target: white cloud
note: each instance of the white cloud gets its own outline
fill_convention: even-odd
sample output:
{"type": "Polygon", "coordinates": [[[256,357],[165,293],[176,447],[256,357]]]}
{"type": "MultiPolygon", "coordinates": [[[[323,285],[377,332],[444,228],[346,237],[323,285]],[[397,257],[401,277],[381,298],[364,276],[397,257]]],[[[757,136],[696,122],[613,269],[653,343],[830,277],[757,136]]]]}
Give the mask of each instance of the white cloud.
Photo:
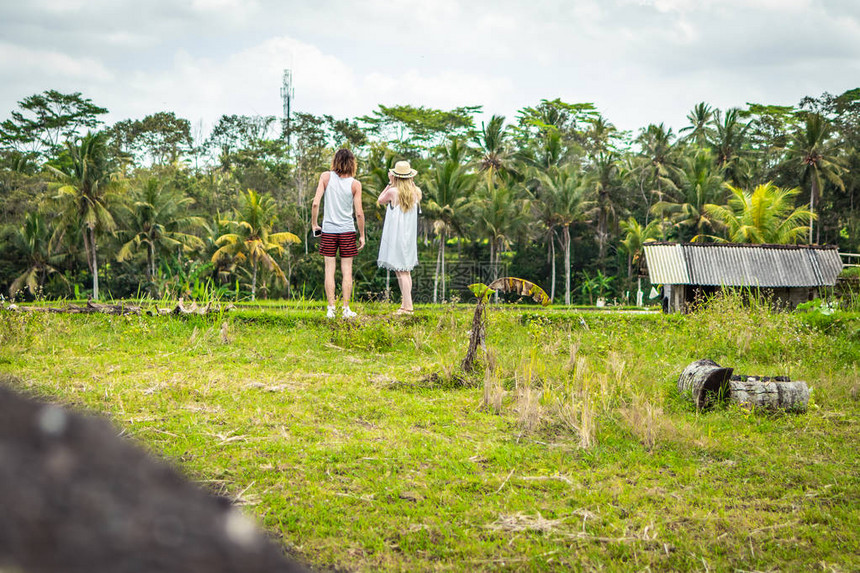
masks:
{"type": "Polygon", "coordinates": [[[317,0],[313,3],[276,0],[150,0],[140,3],[129,0],[35,0],[24,3],[0,2],[0,120],[22,98],[47,88],[79,92],[111,110],[111,121],[168,110],[194,121],[202,117],[209,125],[223,114],[281,114],[279,91],[283,68],[294,69],[295,97],[293,109],[342,117],[368,114],[379,104],[407,104],[444,108],[475,104],[512,118],[518,108],[556,97],[575,102],[592,101],[624,130],[662,121],[678,126],[692,106],[703,99],[722,108],[751,101],[795,104],[801,97],[857,87],[860,68],[860,1],[848,0],[578,0],[572,2],[503,0],[363,0],[317,0]]]}
{"type": "Polygon", "coordinates": [[[177,53],[169,70],[134,73],[117,95],[124,103],[124,112],[138,117],[165,109],[194,121],[201,119],[210,127],[222,114],[244,114],[281,115],[280,85],[283,69],[292,65],[295,89],[294,110],[345,117],[368,114],[381,103],[388,105],[406,104],[446,109],[464,105],[486,105],[490,110],[505,103],[499,94],[511,93],[513,87],[507,78],[490,78],[471,73],[445,71],[429,75],[417,68],[404,70],[384,69],[359,76],[344,61],[313,46],[290,38],[283,37],[271,39],[221,60],[195,57],[184,51],[177,53]]]}
{"type": "Polygon", "coordinates": [[[6,43],[0,43],[0,72],[7,77],[18,76],[22,74],[31,75],[39,75],[49,82],[51,78],[62,79],[83,79],[101,81],[107,81],[113,78],[113,74],[96,59],[87,57],[76,58],[57,51],[47,50],[34,50],[6,43]]]}

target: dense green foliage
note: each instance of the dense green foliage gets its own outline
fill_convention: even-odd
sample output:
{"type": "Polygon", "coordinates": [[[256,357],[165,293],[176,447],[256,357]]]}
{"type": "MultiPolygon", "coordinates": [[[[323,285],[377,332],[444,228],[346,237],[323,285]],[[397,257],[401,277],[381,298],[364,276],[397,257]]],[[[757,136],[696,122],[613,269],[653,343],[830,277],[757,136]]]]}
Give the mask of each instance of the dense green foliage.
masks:
{"type": "Polygon", "coordinates": [[[473,309],[464,305],[419,306],[414,317],[389,319],[393,305],[357,303],[361,321],[325,321],[318,302],[262,303],[213,317],[95,316],[0,312],[0,374],[15,375],[14,387],[44,398],[105,413],[129,436],[176,464],[185,474],[242,505],[294,554],[322,570],[377,571],[739,570],[854,571],[860,567],[857,525],[860,515],[857,424],[860,420],[860,316],[813,307],[793,313],[773,313],[769,306],[728,297],[690,315],[613,311],[587,312],[535,307],[489,307],[487,370],[468,378],[457,366],[465,353],[473,309]],[[747,374],[784,375],[807,381],[813,391],[810,411],[800,414],[754,412],[730,405],[699,413],[678,397],[674,384],[681,369],[703,356],[747,374]]]}
{"type": "Polygon", "coordinates": [[[705,103],[697,104],[678,133],[662,125],[648,125],[636,133],[620,132],[590,104],[545,100],[510,119],[496,115],[476,126],[480,106],[462,106],[449,111],[409,106],[381,106],[370,115],[348,120],[296,112],[288,123],[271,116],[223,115],[209,134],[193,133],[190,122],[167,111],[106,126],[98,119],[108,111],[80,95],[49,91],[25,98],[0,126],[0,291],[6,296],[79,297],[104,291],[114,298],[139,295],[196,297],[203,290],[239,298],[320,298],[322,265],[309,230],[310,201],[319,176],[338,147],[350,146],[358,156],[368,218],[368,249],[357,259],[357,298],[375,301],[386,291],[387,276],[374,262],[384,213],[372,201],[387,181],[386,171],[396,159],[408,158],[419,171],[418,182],[425,194],[416,300],[441,301],[464,295],[464,285],[508,274],[530,279],[567,304],[592,301],[599,290],[603,297],[631,302],[641,246],[646,240],[834,243],[846,252],[860,252],[860,218],[856,204],[860,182],[860,88],[838,95],[805,98],[795,107],[750,104],[742,109],[717,110],[705,103]],[[266,221],[249,223],[245,210],[263,209],[266,221]]]}

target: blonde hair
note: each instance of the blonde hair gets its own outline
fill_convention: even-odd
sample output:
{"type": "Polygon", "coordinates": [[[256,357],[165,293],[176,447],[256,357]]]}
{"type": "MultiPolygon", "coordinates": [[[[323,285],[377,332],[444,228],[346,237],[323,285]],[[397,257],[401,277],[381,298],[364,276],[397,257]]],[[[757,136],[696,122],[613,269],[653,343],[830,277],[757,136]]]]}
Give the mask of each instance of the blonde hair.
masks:
{"type": "Polygon", "coordinates": [[[399,205],[401,209],[404,213],[409,211],[417,203],[420,191],[414,182],[414,178],[395,178],[394,186],[396,186],[399,205]]]}

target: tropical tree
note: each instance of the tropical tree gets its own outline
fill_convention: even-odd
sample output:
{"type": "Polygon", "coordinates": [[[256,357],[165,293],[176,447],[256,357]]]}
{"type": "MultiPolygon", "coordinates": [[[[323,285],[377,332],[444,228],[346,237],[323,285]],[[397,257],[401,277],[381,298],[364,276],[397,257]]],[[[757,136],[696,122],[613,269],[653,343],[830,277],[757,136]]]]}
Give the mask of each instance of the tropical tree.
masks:
{"type": "Polygon", "coordinates": [[[639,223],[634,217],[630,217],[625,221],[621,222],[620,226],[626,237],[620,242],[623,249],[628,255],[627,262],[628,272],[627,270],[628,281],[632,280],[632,273],[633,265],[638,263],[643,251],[643,245],[648,242],[654,241],[659,235],[658,221],[654,220],[644,226],[639,223]]]}
{"type": "Polygon", "coordinates": [[[598,246],[598,264],[603,268],[605,261],[610,228],[617,219],[620,207],[618,194],[620,190],[620,169],[617,157],[614,153],[600,153],[587,169],[584,180],[584,184],[593,198],[592,202],[593,206],[588,213],[589,218],[595,222],[596,239],[598,246]]]}
{"type": "Polygon", "coordinates": [[[562,230],[562,243],[565,273],[565,304],[570,305],[571,271],[570,253],[571,249],[571,237],[570,228],[573,223],[583,218],[586,204],[584,188],[581,183],[581,179],[570,165],[563,168],[551,169],[540,174],[540,199],[551,203],[554,222],[562,230]]]}
{"type": "Polygon", "coordinates": [[[713,223],[704,209],[705,205],[721,203],[725,195],[724,182],[720,171],[715,165],[711,152],[706,148],[697,150],[694,155],[683,158],[683,165],[679,184],[679,196],[677,200],[667,199],[652,206],[652,212],[669,218],[678,230],[679,240],[685,241],[696,235],[703,235],[707,231],[713,231],[713,223]]]}
{"type": "Polygon", "coordinates": [[[583,135],[586,154],[590,157],[594,157],[603,154],[610,154],[615,150],[619,137],[619,133],[616,127],[610,122],[602,116],[597,116],[589,121],[586,129],[583,135]]]}
{"type": "Polygon", "coordinates": [[[706,147],[709,141],[713,136],[713,129],[709,126],[714,116],[714,110],[710,105],[704,102],[699,102],[687,116],[690,125],[680,129],[678,134],[689,132],[681,139],[695,142],[697,147],[702,148],[706,147]]]}
{"type": "Polygon", "coordinates": [[[508,169],[512,154],[508,140],[508,135],[504,125],[505,116],[493,115],[485,125],[482,121],[481,132],[475,138],[475,143],[479,146],[480,156],[478,163],[480,171],[489,171],[494,174],[508,169]]]}
{"type": "Polygon", "coordinates": [[[593,278],[587,271],[582,271],[583,279],[580,288],[581,292],[584,296],[588,296],[589,304],[594,305],[594,294],[596,293],[599,299],[603,299],[607,290],[611,287],[611,284],[615,277],[605,275],[602,271],[598,270],[593,278]]]}
{"type": "Polygon", "coordinates": [[[40,213],[32,212],[26,215],[23,226],[16,230],[13,243],[24,257],[27,264],[26,270],[13,281],[9,289],[9,294],[12,298],[26,286],[31,295],[36,296],[43,288],[47,275],[60,272],[56,266],[64,256],[56,250],[51,230],[40,213]]]}
{"type": "Polygon", "coordinates": [[[555,207],[548,193],[543,193],[540,188],[539,177],[539,171],[534,170],[532,181],[534,187],[533,191],[532,212],[533,218],[531,226],[535,240],[547,243],[547,262],[550,266],[550,298],[554,300],[556,289],[556,242],[558,238],[558,229],[556,223],[555,207]]]}
{"type": "MultiPolygon", "coordinates": [[[[810,194],[809,211],[815,213],[815,205],[819,202],[823,179],[844,190],[844,183],[841,176],[844,171],[839,162],[836,144],[830,137],[830,125],[824,117],[816,113],[808,113],[806,118],[804,127],[793,135],[788,146],[785,150],[788,163],[800,166],[802,182],[810,184],[810,194]]],[[[809,242],[813,243],[813,220],[809,221],[809,242]]],[[[819,227],[816,242],[820,241],[820,229],[819,227]]]]}
{"type": "Polygon", "coordinates": [[[66,142],[67,162],[59,163],[59,167],[52,165],[47,166],[58,180],[55,200],[59,209],[60,223],[57,228],[71,225],[79,229],[82,234],[88,266],[92,275],[93,299],[98,301],[99,293],[97,239],[103,232],[111,232],[117,227],[110,209],[114,202],[116,185],[111,180],[111,164],[106,152],[104,131],[95,134],[89,133],[80,139],[78,145],[66,142]]]}
{"type": "MultiPolygon", "coordinates": [[[[640,147],[640,151],[629,174],[638,180],[641,194],[645,203],[649,209],[652,204],[651,197],[656,197],[657,202],[663,201],[665,194],[678,190],[675,181],[680,173],[680,151],[673,143],[674,135],[671,128],[667,129],[663,124],[657,125],[652,124],[642,130],[637,140],[640,147]]],[[[660,234],[665,233],[661,220],[660,234]]]]}
{"type": "Polygon", "coordinates": [[[149,177],[133,188],[127,202],[120,207],[123,229],[117,233],[127,239],[117,255],[117,260],[121,262],[130,258],[135,251],[145,245],[146,251],[146,281],[152,284],[156,275],[158,253],[163,252],[190,251],[204,246],[203,240],[187,231],[204,226],[205,222],[203,218],[189,215],[189,207],[194,203],[193,199],[176,190],[172,190],[156,177],[149,177]]]}
{"type": "Polygon", "coordinates": [[[506,182],[494,183],[492,177],[488,173],[474,196],[470,209],[477,232],[483,238],[488,240],[490,255],[489,262],[495,275],[498,270],[501,252],[509,248],[516,237],[522,234],[525,229],[529,219],[530,201],[517,197],[513,185],[506,182]]]}
{"type": "Polygon", "coordinates": [[[107,114],[108,110],[93,104],[91,100],[83,97],[79,92],[64,94],[54,90],[48,90],[40,94],[36,94],[25,98],[17,103],[21,111],[13,111],[10,118],[0,123],[0,147],[11,147],[29,156],[50,155],[62,149],[61,142],[72,140],[84,129],[93,129],[103,122],[97,116],[107,114]]]}
{"type": "Polygon", "coordinates": [[[256,297],[258,268],[262,265],[268,270],[272,272],[285,284],[288,280],[272,254],[283,255],[285,243],[301,243],[299,237],[289,232],[272,233],[272,229],[277,219],[275,201],[269,196],[259,194],[250,189],[240,195],[240,203],[233,220],[228,221],[228,225],[233,228],[234,232],[221,235],[215,243],[220,248],[212,255],[212,262],[217,264],[224,259],[232,257],[237,263],[247,262],[251,267],[251,295],[253,301],[256,297]]]}
{"type": "Polygon", "coordinates": [[[716,163],[722,170],[726,179],[735,185],[744,185],[749,181],[750,165],[746,158],[745,151],[750,125],[742,121],[740,110],[735,107],[726,111],[724,116],[720,110],[714,111],[710,141],[716,156],[716,163]]]}
{"type": "MultiPolygon", "coordinates": [[[[782,189],[769,182],[758,186],[751,192],[728,185],[731,195],[727,205],[707,204],[704,211],[726,230],[726,238],[709,236],[718,242],[768,244],[793,244],[801,240],[808,231],[810,223],[815,216],[806,206],[794,208],[794,199],[800,192],[799,188],[789,189],[782,189]]],[[[692,240],[701,240],[702,234],[692,240]]]]}
{"type": "Polygon", "coordinates": [[[453,159],[449,159],[431,171],[427,180],[427,194],[424,199],[424,214],[432,222],[434,233],[438,236],[439,242],[434,280],[433,303],[438,301],[438,288],[441,278],[441,292],[444,300],[446,291],[445,248],[449,234],[461,232],[460,222],[468,206],[469,197],[475,185],[475,176],[466,172],[465,167],[453,159]]]}

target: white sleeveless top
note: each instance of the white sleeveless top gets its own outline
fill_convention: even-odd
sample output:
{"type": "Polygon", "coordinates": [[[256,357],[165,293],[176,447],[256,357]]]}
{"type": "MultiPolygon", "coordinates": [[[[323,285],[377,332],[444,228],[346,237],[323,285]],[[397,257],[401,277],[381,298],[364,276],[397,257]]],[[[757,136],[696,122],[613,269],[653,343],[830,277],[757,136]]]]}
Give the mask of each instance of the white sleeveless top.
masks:
{"type": "Polygon", "coordinates": [[[335,234],[356,232],[353,216],[353,198],[352,189],[353,177],[341,177],[335,172],[331,170],[329,181],[323,198],[324,204],[324,210],[322,226],[322,232],[335,234]]]}

